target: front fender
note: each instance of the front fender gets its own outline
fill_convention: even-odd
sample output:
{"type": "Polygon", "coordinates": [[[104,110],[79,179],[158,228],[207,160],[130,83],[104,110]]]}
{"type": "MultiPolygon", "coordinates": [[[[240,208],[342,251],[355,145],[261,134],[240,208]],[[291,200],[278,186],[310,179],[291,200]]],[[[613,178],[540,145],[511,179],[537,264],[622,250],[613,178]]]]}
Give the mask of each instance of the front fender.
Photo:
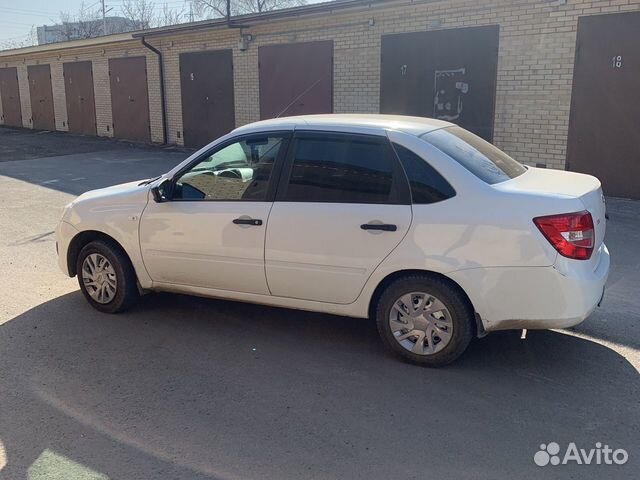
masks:
{"type": "MultiPolygon", "coordinates": [[[[144,191],[127,201],[115,202],[111,203],[101,202],[81,201],[75,204],[65,217],[65,223],[79,232],[75,235],[85,232],[93,231],[103,233],[114,239],[127,253],[137,274],[138,280],[142,288],[150,288],[152,283],[151,279],[143,264],[139,240],[139,229],[140,219],[146,205],[148,192],[144,191]]],[[[64,267],[63,271],[68,272],[68,268],[64,267]]]]}

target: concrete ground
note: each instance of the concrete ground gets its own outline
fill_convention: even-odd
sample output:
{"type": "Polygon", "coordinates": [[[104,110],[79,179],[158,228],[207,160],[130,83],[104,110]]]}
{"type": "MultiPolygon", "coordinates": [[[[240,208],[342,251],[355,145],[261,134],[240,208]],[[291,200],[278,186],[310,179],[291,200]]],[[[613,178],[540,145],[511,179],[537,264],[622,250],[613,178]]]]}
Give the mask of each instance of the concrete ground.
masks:
{"type": "Polygon", "coordinates": [[[373,324],[368,321],[167,294],[148,294],[132,312],[112,317],[92,310],[79,293],[76,280],[65,278],[57,268],[53,232],[63,205],[85,190],[162,173],[183,159],[187,154],[158,148],[142,148],[104,140],[0,130],[0,404],[0,478],[17,479],[370,479],[634,478],[639,470],[640,368],[640,202],[609,199],[608,243],[613,263],[604,305],[575,330],[530,332],[524,340],[519,332],[496,333],[475,342],[458,362],[444,369],[426,369],[401,363],[384,352],[373,324]],[[536,466],[532,459],[542,444],[554,441],[564,448],[570,441],[589,451],[598,442],[627,450],[630,459],[625,466],[600,465],[536,466]]]}
{"type": "MultiPolygon", "coordinates": [[[[124,140],[118,140],[102,137],[90,137],[60,132],[43,131],[0,127],[0,162],[28,159],[51,157],[69,153],[92,153],[100,151],[121,150],[132,148],[155,149],[161,148],[140,145],[124,140]],[[72,151],[67,151],[70,147],[72,151]]],[[[188,151],[178,147],[169,147],[162,150],[188,151]]]]}

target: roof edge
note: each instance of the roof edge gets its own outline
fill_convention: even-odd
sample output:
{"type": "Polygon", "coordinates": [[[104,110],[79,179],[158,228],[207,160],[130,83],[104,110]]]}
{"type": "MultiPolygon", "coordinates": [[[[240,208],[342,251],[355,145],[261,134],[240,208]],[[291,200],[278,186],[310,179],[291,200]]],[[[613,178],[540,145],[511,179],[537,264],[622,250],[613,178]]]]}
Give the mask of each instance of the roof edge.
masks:
{"type": "Polygon", "coordinates": [[[102,45],[106,46],[125,42],[138,40],[138,38],[134,38],[131,31],[126,33],[114,34],[86,39],[82,39],[23,47],[15,49],[4,50],[0,50],[0,58],[11,57],[25,55],[33,55],[42,54],[64,50],[80,48],[85,48],[98,47],[102,45]]]}
{"type": "Polygon", "coordinates": [[[206,20],[198,22],[174,25],[166,27],[162,27],[136,32],[132,35],[135,38],[167,35],[181,32],[213,28],[219,28],[231,26],[236,28],[243,27],[249,27],[252,25],[246,25],[247,22],[263,22],[293,17],[297,17],[311,15],[315,14],[360,7],[371,7],[377,4],[393,2],[395,0],[335,0],[320,3],[282,9],[265,12],[232,16],[229,20],[225,17],[206,20]]]}
{"type": "MultiPolygon", "coordinates": [[[[318,3],[264,12],[233,16],[229,19],[223,17],[195,22],[102,36],[86,39],[82,39],[38,45],[6,50],[0,50],[0,58],[5,58],[26,55],[35,55],[80,48],[88,48],[104,46],[150,37],[169,35],[177,33],[187,33],[204,29],[250,27],[249,23],[260,23],[289,18],[304,17],[316,14],[328,13],[355,8],[372,8],[378,5],[396,2],[400,0],[335,0],[318,3]]],[[[437,2],[441,0],[403,0],[405,4],[437,2]]]]}

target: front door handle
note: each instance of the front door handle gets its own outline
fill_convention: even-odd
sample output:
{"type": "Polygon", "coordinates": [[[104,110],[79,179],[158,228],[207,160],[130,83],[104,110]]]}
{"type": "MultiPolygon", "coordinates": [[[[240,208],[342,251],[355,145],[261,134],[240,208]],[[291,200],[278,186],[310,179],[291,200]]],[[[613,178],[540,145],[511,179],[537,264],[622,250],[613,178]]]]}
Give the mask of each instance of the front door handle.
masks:
{"type": "Polygon", "coordinates": [[[233,220],[233,224],[242,225],[260,226],[264,223],[261,219],[243,218],[237,218],[233,220]]]}
{"type": "Polygon", "coordinates": [[[363,224],[359,227],[364,230],[375,230],[392,232],[397,231],[397,226],[394,224],[378,224],[366,223],[368,224],[363,224]]]}

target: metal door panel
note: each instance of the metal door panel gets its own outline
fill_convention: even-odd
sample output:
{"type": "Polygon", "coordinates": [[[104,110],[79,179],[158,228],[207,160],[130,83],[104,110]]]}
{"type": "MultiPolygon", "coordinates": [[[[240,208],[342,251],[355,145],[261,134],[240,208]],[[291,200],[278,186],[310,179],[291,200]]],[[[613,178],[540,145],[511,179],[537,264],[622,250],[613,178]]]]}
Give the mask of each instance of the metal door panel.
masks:
{"type": "Polygon", "coordinates": [[[2,103],[2,121],[5,126],[23,127],[22,118],[17,72],[17,67],[11,67],[7,68],[0,68],[0,95],[2,103]]]}
{"type": "Polygon", "coordinates": [[[47,63],[46,65],[36,65],[28,66],[28,75],[32,114],[32,124],[34,129],[38,129],[55,131],[55,120],[51,79],[50,67],[47,63]]]}
{"type": "Polygon", "coordinates": [[[235,117],[232,49],[215,51],[186,53],[180,55],[180,70],[184,142],[185,146],[200,147],[225,134],[235,128],[235,117]]]}
{"type": "Polygon", "coordinates": [[[424,39],[424,32],[396,35],[387,35],[382,37],[381,56],[382,60],[380,109],[381,113],[388,113],[419,116],[430,116],[432,112],[431,92],[433,88],[428,72],[428,63],[425,58],[424,39]]]}
{"type": "Polygon", "coordinates": [[[640,123],[640,25],[640,12],[583,17],[579,18],[567,158],[567,169],[594,175],[602,181],[604,193],[608,195],[640,199],[640,136],[637,131],[640,123]]]}
{"type": "Polygon", "coordinates": [[[333,113],[333,41],[319,41],[317,42],[298,43],[264,46],[259,48],[259,65],[260,111],[261,119],[307,114],[333,113]]]}
{"type": "Polygon", "coordinates": [[[68,127],[70,132],[86,135],[96,135],[96,119],[92,64],[91,60],[81,62],[72,62],[63,64],[68,127]]]}
{"type": "Polygon", "coordinates": [[[158,203],[151,201],[145,210],[140,223],[140,240],[145,266],[154,282],[184,285],[240,292],[269,295],[264,268],[265,225],[259,226],[238,225],[233,223],[234,219],[243,216],[267,220],[272,202],[216,201],[177,201],[158,203]]]}
{"type": "Polygon", "coordinates": [[[109,59],[109,66],[114,137],[150,143],[150,119],[147,81],[146,56],[109,59]]]}
{"type": "Polygon", "coordinates": [[[476,27],[389,35],[382,36],[381,59],[381,79],[380,112],[385,113],[404,114],[431,117],[453,122],[490,141],[493,137],[499,34],[499,26],[476,27]]]}
{"type": "Polygon", "coordinates": [[[387,255],[393,251],[404,237],[410,227],[412,215],[410,205],[350,204],[291,202],[279,202],[275,201],[269,216],[265,249],[265,266],[271,295],[331,303],[348,304],[356,300],[367,280],[387,255]],[[397,224],[397,232],[364,231],[360,226],[371,222],[397,224]]]}

